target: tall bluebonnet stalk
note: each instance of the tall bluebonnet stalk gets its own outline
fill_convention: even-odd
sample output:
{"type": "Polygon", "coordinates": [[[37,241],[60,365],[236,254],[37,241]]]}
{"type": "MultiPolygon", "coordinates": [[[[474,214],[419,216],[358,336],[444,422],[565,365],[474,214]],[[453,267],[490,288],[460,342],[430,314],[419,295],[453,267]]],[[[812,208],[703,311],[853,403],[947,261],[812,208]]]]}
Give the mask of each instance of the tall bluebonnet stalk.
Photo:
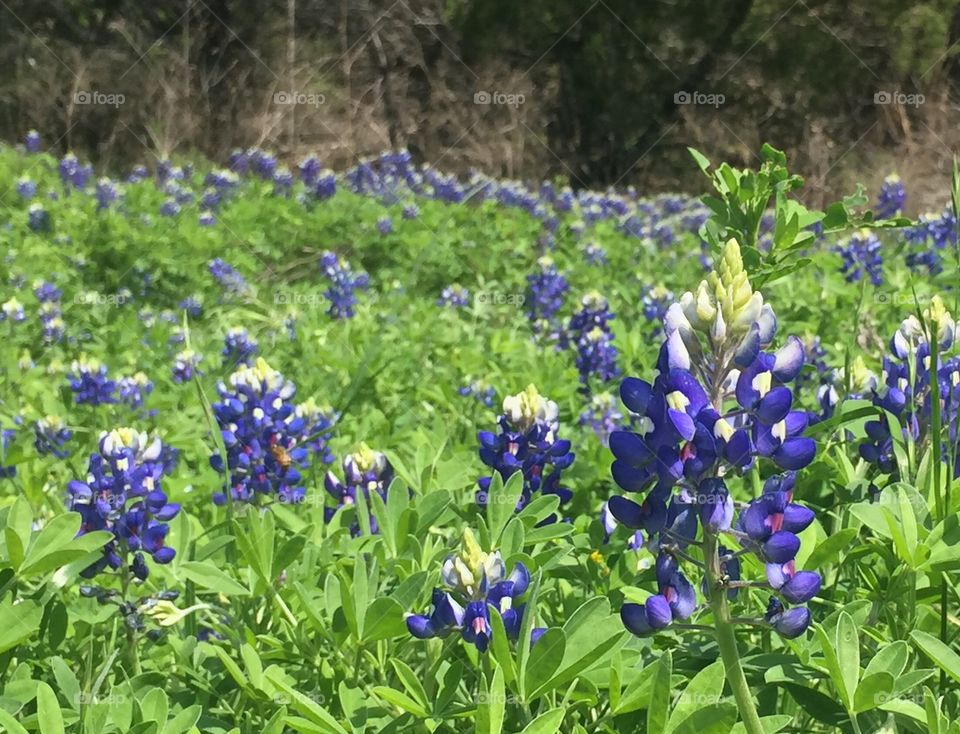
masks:
{"type": "MultiPolygon", "coordinates": [[[[934,396],[931,379],[936,374],[942,426],[948,427],[946,451],[941,452],[942,461],[949,462],[956,459],[960,442],[958,421],[960,417],[960,356],[946,357],[956,340],[956,323],[938,296],[934,296],[924,314],[923,323],[913,315],[903,321],[889,342],[890,354],[884,357],[882,377],[869,396],[874,404],[883,411],[882,417],[866,422],[866,438],[859,447],[860,455],[876,467],[880,474],[892,475],[892,479],[911,481],[916,477],[902,475],[903,468],[913,474],[932,441],[945,439],[933,435],[932,417],[934,396]],[[897,460],[895,445],[901,441],[906,445],[907,467],[902,467],[897,460]],[[938,364],[934,365],[928,330],[932,330],[937,341],[938,364]],[[896,429],[889,417],[894,417],[901,434],[900,439],[895,439],[894,433],[896,429]]],[[[960,476],[960,470],[954,461],[953,478],[960,476]]]]}
{"type": "Polygon", "coordinates": [[[224,338],[224,347],[221,353],[225,365],[232,366],[240,364],[250,365],[259,351],[259,344],[251,338],[247,330],[242,327],[231,327],[224,338]]]}
{"type": "Polygon", "coordinates": [[[906,202],[906,192],[903,183],[897,174],[891,174],[886,177],[881,185],[875,209],[876,218],[885,219],[894,217],[902,213],[906,202]]]}
{"type": "Polygon", "coordinates": [[[62,459],[69,456],[69,451],[63,445],[72,438],[72,432],[59,416],[48,415],[35,422],[34,427],[35,440],[34,445],[39,455],[51,454],[56,457],[62,459]]]}
{"type": "MultiPolygon", "coordinates": [[[[432,596],[432,607],[428,615],[408,615],[406,621],[409,632],[418,639],[441,638],[458,631],[464,641],[475,646],[480,653],[486,652],[493,639],[493,627],[491,623],[491,609],[496,611],[502,619],[504,630],[509,639],[517,640],[521,629],[525,607],[520,601],[526,593],[530,580],[529,572],[524,564],[518,562],[509,574],[499,551],[484,552],[470,530],[465,528],[461,550],[447,557],[443,565],[441,576],[443,587],[434,589],[432,596]]],[[[531,638],[535,642],[545,630],[532,629],[531,638]]]]}
{"type": "Polygon", "coordinates": [[[566,331],[561,340],[561,344],[571,343],[576,351],[575,361],[579,373],[582,392],[589,393],[593,381],[604,383],[619,375],[619,369],[616,363],[618,352],[613,343],[614,337],[609,328],[609,322],[614,318],[607,299],[594,290],[583,297],[581,303],[581,310],[571,317],[566,331]]]}
{"type": "Polygon", "coordinates": [[[346,260],[331,252],[325,252],[320,259],[320,266],[321,270],[329,282],[329,287],[324,295],[330,303],[327,313],[334,318],[338,319],[353,318],[355,311],[357,290],[366,290],[369,285],[369,277],[365,272],[354,273],[346,260]]]}
{"type": "Polygon", "coordinates": [[[862,229],[849,238],[845,244],[838,246],[837,250],[841,256],[842,262],[841,271],[848,282],[859,282],[866,274],[874,286],[879,286],[883,284],[883,262],[880,239],[870,229],[862,229]]]}
{"type": "Polygon", "coordinates": [[[559,329],[557,315],[564,303],[569,286],[565,276],[558,271],[552,258],[545,256],[537,260],[537,270],[527,277],[528,287],[525,302],[527,315],[536,334],[552,335],[559,329]]]}
{"type": "Polygon", "coordinates": [[[626,603],[620,611],[625,626],[636,635],[647,635],[692,617],[698,610],[696,586],[687,578],[683,565],[696,567],[703,573],[702,590],[709,606],[723,662],[748,732],[762,731],[740,664],[729,603],[746,584],[740,580],[740,556],[750,552],[767,568],[765,585],[777,599],[767,617],[745,620],[750,624],[771,628],[786,638],[802,635],[810,623],[810,611],[802,605],[786,609],[782,602],[801,605],[819,592],[820,576],[796,569],[795,558],[801,544],[797,534],[813,522],[814,512],[792,501],[796,471],[812,462],[817,448],[813,440],[801,435],[811,419],[805,411],[793,410],[792,383],[804,365],[804,348],[798,338],[790,336],[776,353],[765,351],[774,340],[777,323],[772,309],[750,285],[736,240],[727,242],[715,271],[668,309],[664,324],[665,339],[657,361],[658,376],[652,384],[637,378],[625,378],[620,389],[625,406],[637,416],[636,430],[614,432],[610,438],[613,478],[622,489],[645,496],[639,503],[622,496],[611,496],[607,506],[618,522],[645,533],[648,545],[656,554],[657,593],[642,604],[626,603]],[[768,460],[785,473],[770,475],[761,493],[737,515],[729,484],[734,477],[753,471],[760,460],[768,460]],[[741,549],[730,551],[722,540],[741,549]]]}
{"type": "MultiPolygon", "coordinates": [[[[328,523],[340,509],[357,506],[359,493],[363,495],[367,507],[370,508],[370,496],[374,491],[386,502],[386,493],[394,475],[393,469],[385,455],[381,452],[372,450],[367,444],[361,443],[357,450],[344,458],[342,464],[343,481],[341,481],[332,471],[328,471],[325,477],[325,487],[337,506],[325,508],[325,518],[328,523]]],[[[375,534],[380,531],[375,518],[368,508],[368,519],[371,532],[375,534]]],[[[356,518],[351,525],[351,533],[355,538],[361,534],[360,518],[356,518]]]]}
{"type": "Polygon", "coordinates": [[[217,453],[210,458],[213,469],[227,475],[229,499],[226,492],[216,493],[213,498],[217,505],[226,504],[229,500],[254,503],[266,497],[282,502],[295,504],[303,501],[305,494],[301,473],[310,463],[305,420],[297,411],[292,399],[296,391],[296,387],[262,358],[258,358],[253,366],[242,366],[232,374],[226,383],[222,382],[216,387],[221,400],[212,406],[227,453],[226,461],[217,453]]]}
{"type": "Polygon", "coordinates": [[[116,403],[116,383],[109,376],[107,367],[96,360],[82,357],[73,361],[68,380],[70,388],[74,394],[76,404],[96,405],[116,403]]]}
{"type": "Polygon", "coordinates": [[[108,567],[143,581],[149,574],[145,556],[160,564],[169,563],[175,556],[175,550],[165,545],[169,522],[179,513],[180,505],[169,502],[161,487],[164,468],[160,460],[162,449],[162,441],[130,428],[121,428],[101,434],[98,451],[90,455],[87,477],[72,481],[67,485],[70,497],[68,509],[80,513],[82,520],[79,535],[98,530],[111,531],[115,538],[105,545],[102,556],[81,573],[89,579],[108,567]]]}
{"type": "MultiPolygon", "coordinates": [[[[480,460],[497,472],[505,483],[515,472],[522,472],[524,481],[517,507],[518,512],[530,501],[535,492],[557,495],[562,505],[572,498],[572,491],[561,485],[562,472],[573,463],[575,456],[571,451],[571,441],[559,438],[559,410],[557,404],[541,395],[532,383],[522,393],[506,397],[503,402],[503,414],[498,418],[499,432],[482,431],[478,433],[480,460]]],[[[482,506],[486,505],[492,476],[478,480],[477,502],[482,506]]]]}

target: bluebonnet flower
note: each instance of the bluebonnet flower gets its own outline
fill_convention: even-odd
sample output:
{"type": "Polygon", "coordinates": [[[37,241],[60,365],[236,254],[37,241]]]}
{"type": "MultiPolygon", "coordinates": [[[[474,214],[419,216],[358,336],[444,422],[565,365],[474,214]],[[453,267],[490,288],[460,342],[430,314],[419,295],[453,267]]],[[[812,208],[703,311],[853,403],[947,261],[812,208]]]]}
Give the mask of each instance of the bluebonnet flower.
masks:
{"type": "Polygon", "coordinates": [[[232,295],[242,295],[248,292],[249,288],[247,282],[239,272],[220,258],[216,258],[209,263],[208,267],[209,271],[214,278],[224,289],[227,294],[232,295]]]}
{"type": "Polygon", "coordinates": [[[49,415],[36,421],[34,425],[35,439],[34,444],[35,448],[40,455],[51,454],[60,459],[66,458],[70,453],[63,445],[72,438],[72,432],[59,416],[49,415]]]}
{"type": "Polygon", "coordinates": [[[584,296],[581,302],[582,308],[570,320],[566,331],[560,341],[560,347],[571,342],[576,350],[576,364],[580,375],[581,389],[588,393],[592,377],[604,383],[620,374],[616,362],[618,353],[612,342],[614,338],[609,329],[609,323],[614,317],[605,298],[597,292],[593,291],[584,296]]]}
{"type": "Polygon", "coordinates": [[[172,378],[175,383],[182,383],[190,381],[194,376],[202,356],[192,350],[188,349],[180,352],[175,355],[172,371],[172,378]]]}
{"type": "Polygon", "coordinates": [[[301,161],[298,167],[301,180],[305,185],[309,187],[315,184],[323,168],[321,161],[317,157],[310,155],[301,161]]]}
{"type": "Polygon", "coordinates": [[[15,439],[16,433],[15,429],[9,428],[4,429],[0,429],[0,479],[13,479],[16,475],[16,466],[11,464],[7,464],[9,447],[15,439]]]}
{"type": "Polygon", "coordinates": [[[957,241],[955,216],[949,206],[939,215],[928,213],[922,215],[914,226],[903,230],[905,240],[911,247],[912,251],[907,253],[906,260],[909,267],[915,271],[927,272],[931,275],[936,275],[943,271],[943,257],[941,253],[946,249],[955,249],[957,241]]]}
{"type": "Polygon", "coordinates": [[[195,319],[200,317],[203,311],[202,300],[199,296],[189,296],[181,300],[178,304],[178,308],[187,312],[190,317],[195,319]]]}
{"type": "Polygon", "coordinates": [[[24,307],[15,297],[11,297],[9,300],[0,305],[0,322],[7,321],[14,323],[23,322],[26,318],[24,307]]]}
{"type": "MultiPolygon", "coordinates": [[[[475,646],[480,653],[486,652],[492,639],[493,629],[490,620],[491,608],[502,617],[504,631],[509,639],[515,640],[519,637],[525,606],[520,602],[529,585],[530,577],[527,568],[518,562],[509,576],[499,551],[484,553],[468,528],[464,533],[462,551],[448,557],[444,562],[441,577],[445,588],[435,588],[432,595],[432,608],[429,615],[407,615],[406,622],[410,634],[419,639],[448,636],[454,632],[459,632],[464,641],[475,646]]],[[[534,642],[544,632],[542,628],[533,631],[534,642]]]]}
{"type": "Polygon", "coordinates": [[[551,257],[544,256],[537,260],[537,271],[527,277],[526,315],[532,323],[535,334],[557,328],[557,313],[562,308],[569,285],[565,277],[557,269],[551,257]]]}
{"type": "Polygon", "coordinates": [[[139,164],[133,167],[127,178],[127,183],[134,184],[146,180],[149,176],[149,172],[145,165],[139,164]]]}
{"type": "Polygon", "coordinates": [[[793,502],[794,471],[811,463],[816,451],[815,441],[802,435],[810,419],[806,412],[794,410],[791,385],[804,365],[803,342],[791,336],[776,353],[764,351],[776,334],[776,318],[770,306],[751,288],[735,239],[725,246],[717,270],[668,309],[664,323],[665,337],[657,363],[658,375],[653,384],[631,377],[621,384],[621,400],[635,416],[635,430],[613,432],[609,443],[615,459],[611,469],[615,482],[626,491],[647,494],[640,504],[621,496],[611,497],[607,506],[618,522],[649,535],[652,549],[659,549],[657,573],[658,593],[642,604],[628,603],[620,610],[624,625],[635,634],[647,634],[691,617],[696,607],[696,590],[679,567],[677,550],[696,539],[698,524],[703,526],[705,548],[717,556],[705,560],[711,583],[705,587],[712,606],[723,605],[737,587],[729,576],[735,556],[719,550],[719,535],[728,535],[766,564],[778,564],[779,570],[768,568],[768,585],[793,604],[808,600],[819,590],[819,575],[798,573],[791,564],[801,543],[796,535],[813,521],[813,512],[793,502]],[[734,523],[734,504],[726,482],[751,469],[760,458],[770,459],[786,473],[768,478],[762,495],[748,504],[734,523]],[[724,567],[729,575],[716,575],[724,567]]]}
{"type": "Polygon", "coordinates": [[[328,251],[323,254],[320,261],[321,270],[331,284],[324,294],[330,303],[327,313],[335,319],[353,318],[357,302],[355,291],[360,290],[366,290],[369,285],[369,276],[362,272],[355,274],[347,261],[328,251]]]}
{"type": "Polygon", "coordinates": [[[153,392],[154,386],[145,373],[138,371],[133,375],[120,378],[117,384],[119,392],[119,401],[134,409],[138,409],[143,407],[146,396],[153,392]]]}
{"type": "Polygon", "coordinates": [[[406,220],[414,220],[418,218],[420,212],[419,207],[415,204],[408,204],[403,207],[402,212],[402,218],[406,220]]]}
{"type": "Polygon", "coordinates": [[[335,457],[329,443],[333,436],[333,427],[339,418],[338,414],[328,406],[319,407],[312,397],[311,398],[296,406],[296,416],[304,421],[304,431],[306,436],[305,445],[319,458],[321,462],[328,465],[334,463],[335,457]]]}
{"type": "Polygon", "coordinates": [[[455,283],[444,288],[438,301],[438,305],[454,308],[466,308],[469,304],[469,291],[458,283],[455,283]]]}
{"type": "MultiPolygon", "coordinates": [[[[859,447],[860,456],[877,467],[880,473],[899,476],[900,472],[896,457],[893,430],[887,415],[893,415],[899,425],[903,441],[912,446],[910,454],[923,457],[927,445],[932,439],[932,400],[931,379],[935,374],[940,392],[942,424],[947,430],[951,445],[943,454],[944,461],[949,462],[951,454],[956,455],[960,445],[957,432],[960,404],[960,358],[944,359],[956,340],[956,324],[938,296],[934,296],[924,314],[923,323],[913,315],[904,320],[890,342],[890,355],[884,358],[882,377],[872,390],[872,403],[885,412],[882,417],[865,423],[866,438],[859,447]],[[930,338],[936,338],[940,359],[937,365],[932,365],[930,338]],[[927,333],[923,324],[933,333],[927,333]]],[[[954,476],[960,476],[960,463],[954,467],[954,476]]]]}
{"type": "Polygon", "coordinates": [[[605,265],[607,262],[607,255],[604,248],[594,242],[587,242],[581,248],[586,262],[591,265],[605,265]]]}
{"type": "Polygon", "coordinates": [[[181,205],[174,199],[166,199],[160,207],[160,215],[167,217],[175,217],[181,212],[181,205]]]}
{"type": "Polygon", "coordinates": [[[63,336],[65,331],[60,302],[62,291],[51,283],[39,281],[34,284],[34,295],[40,303],[40,317],[43,328],[43,337],[45,342],[52,343],[59,341],[63,336]]]}
{"type": "Polygon", "coordinates": [[[493,407],[496,397],[496,389],[482,380],[468,380],[469,383],[457,389],[460,395],[466,397],[472,396],[473,397],[488,407],[493,407]]]}
{"type": "Polygon", "coordinates": [[[255,340],[251,339],[246,329],[242,327],[231,327],[225,336],[222,354],[225,365],[250,364],[259,351],[259,346],[255,340]]]}
{"type": "Polygon", "coordinates": [[[216,222],[216,217],[212,213],[208,212],[202,212],[198,218],[198,225],[205,227],[213,226],[216,222]]]}
{"type": "Polygon", "coordinates": [[[771,597],[765,617],[766,621],[783,637],[789,639],[801,636],[809,627],[811,620],[811,615],[809,609],[805,607],[794,607],[786,611],[777,597],[771,597]]]}
{"type": "MultiPolygon", "coordinates": [[[[385,502],[387,490],[394,477],[393,469],[385,455],[381,452],[372,450],[367,444],[361,443],[356,452],[347,455],[342,461],[343,482],[330,471],[326,473],[324,482],[326,490],[336,502],[336,508],[325,507],[325,519],[329,522],[339,509],[356,506],[358,492],[362,492],[369,508],[370,492],[376,492],[385,502]]],[[[351,524],[351,533],[355,538],[361,534],[361,527],[358,519],[351,524]]],[[[380,531],[374,515],[369,514],[370,531],[375,534],[380,531]]]]}
{"type": "MultiPolygon", "coordinates": [[[[309,466],[309,451],[305,443],[307,426],[303,417],[297,415],[296,407],[291,401],[296,391],[295,385],[274,369],[262,358],[258,358],[253,366],[244,366],[235,371],[226,383],[221,382],[217,388],[221,400],[213,408],[227,453],[226,462],[218,453],[211,457],[211,465],[219,472],[228,472],[228,489],[233,501],[257,502],[259,497],[268,496],[285,503],[300,503],[305,496],[301,472],[309,466]]],[[[228,501],[226,493],[216,493],[214,499],[215,504],[222,505],[228,501]]]]}
{"type": "MultiPolygon", "coordinates": [[[[519,470],[523,475],[523,486],[517,507],[518,512],[530,501],[534,492],[557,495],[562,505],[572,498],[572,491],[560,485],[563,470],[573,463],[576,455],[570,451],[571,441],[558,438],[559,426],[559,410],[557,404],[541,395],[532,383],[522,393],[506,397],[503,402],[503,413],[498,419],[499,433],[484,431],[478,433],[480,459],[499,474],[504,483],[519,470]]],[[[478,481],[477,502],[485,507],[492,477],[487,476],[478,481]]]]}
{"type": "Polygon", "coordinates": [[[28,210],[28,226],[32,232],[44,232],[50,230],[50,218],[49,214],[42,204],[36,202],[31,204],[28,210]]]}
{"type": "Polygon", "coordinates": [[[604,446],[608,445],[610,434],[622,426],[624,418],[616,399],[611,393],[600,393],[592,396],[587,406],[581,414],[579,420],[580,426],[590,426],[604,446]]]}
{"type": "Polygon", "coordinates": [[[273,175],[274,189],[274,196],[289,197],[294,183],[294,176],[288,169],[284,168],[276,171],[273,175]]]}
{"type": "Polygon", "coordinates": [[[162,448],[162,441],[130,428],[120,428],[101,435],[98,451],[90,455],[86,480],[73,480],[68,484],[69,498],[68,510],[81,514],[80,535],[100,530],[112,532],[115,538],[104,546],[103,556],[80,573],[89,579],[108,567],[128,573],[140,580],[145,580],[150,573],[144,556],[149,555],[155,563],[166,564],[173,560],[176,551],[164,544],[169,530],[168,522],[178,515],[180,505],[169,502],[161,487],[164,466],[158,461],[162,448]]]}
{"type": "Polygon", "coordinates": [[[858,282],[866,273],[875,287],[883,284],[883,259],[880,251],[881,244],[877,236],[870,229],[862,229],[848,239],[847,244],[841,245],[837,249],[843,260],[841,271],[848,282],[858,282]]]}
{"type": "MultiPolygon", "coordinates": [[[[604,502],[601,507],[599,518],[604,531],[604,543],[608,543],[613,534],[620,525],[610,510],[607,502],[604,502]]],[[[645,544],[643,532],[637,529],[629,538],[626,546],[632,550],[638,550],[644,547],[645,544]]]]}
{"type": "Polygon", "coordinates": [[[579,372],[582,391],[589,392],[591,379],[595,378],[602,383],[610,380],[619,375],[620,371],[616,363],[618,352],[613,343],[614,335],[598,326],[596,326],[577,339],[576,346],[577,353],[576,360],[576,365],[579,372]]]}
{"type": "Polygon", "coordinates": [[[107,367],[96,360],[82,357],[73,361],[68,379],[70,388],[74,394],[76,403],[97,406],[103,404],[111,404],[116,402],[116,383],[109,378],[107,367]]]}
{"type": "Polygon", "coordinates": [[[674,294],[661,285],[643,286],[641,293],[641,302],[643,314],[647,321],[655,325],[657,331],[659,331],[667,310],[674,301],[674,294]]]}
{"type": "Polygon", "coordinates": [[[34,130],[29,130],[24,139],[24,143],[27,153],[35,154],[39,152],[41,144],[41,137],[38,131],[34,130]]]}
{"type": "Polygon", "coordinates": [[[72,187],[82,191],[86,186],[93,174],[93,169],[91,165],[84,166],[80,164],[76,156],[69,152],[60,160],[58,168],[59,174],[68,194],[72,187]]]}
{"type": "Polygon", "coordinates": [[[880,188],[875,209],[876,216],[880,219],[886,219],[894,217],[902,213],[906,199],[906,192],[903,184],[898,174],[890,174],[884,180],[880,188]]]}
{"type": "Polygon", "coordinates": [[[98,204],[98,209],[102,210],[106,209],[119,198],[119,191],[117,185],[107,177],[101,177],[98,181],[96,185],[94,194],[98,204]]]}
{"type": "MultiPolygon", "coordinates": [[[[184,329],[179,327],[172,330],[168,336],[168,343],[171,347],[186,344],[187,340],[187,331],[184,329]]],[[[163,316],[161,312],[161,320],[167,320],[163,316]]],[[[177,323],[174,321],[170,321],[170,323],[177,323]]]]}
{"type": "Polygon", "coordinates": [[[381,216],[377,221],[377,229],[381,235],[387,235],[393,233],[393,225],[391,219],[387,216],[381,216]]]}
{"type": "Polygon", "coordinates": [[[315,199],[322,201],[330,198],[335,195],[337,187],[337,181],[335,173],[329,169],[325,169],[318,176],[316,181],[310,189],[315,199]]]}
{"type": "Polygon", "coordinates": [[[16,184],[16,190],[19,196],[26,201],[30,200],[36,195],[37,189],[36,185],[33,181],[26,177],[21,177],[16,184]]]}

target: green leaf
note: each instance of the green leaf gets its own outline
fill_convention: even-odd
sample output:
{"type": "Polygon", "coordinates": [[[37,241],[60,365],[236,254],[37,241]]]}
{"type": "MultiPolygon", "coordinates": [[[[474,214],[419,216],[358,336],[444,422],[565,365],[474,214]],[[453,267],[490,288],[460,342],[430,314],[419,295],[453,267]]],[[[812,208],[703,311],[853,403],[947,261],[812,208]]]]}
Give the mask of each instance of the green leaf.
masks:
{"type": "Polygon", "coordinates": [[[526,700],[531,700],[537,696],[538,692],[557,671],[562,663],[566,646],[566,640],[563,630],[559,628],[549,628],[539,639],[532,648],[524,676],[524,692],[526,700]]]}
{"type": "Polygon", "coordinates": [[[39,682],[37,686],[37,714],[40,734],[65,734],[64,724],[59,702],[52,688],[44,682],[39,682]]]}
{"type": "Polygon", "coordinates": [[[371,642],[406,635],[407,631],[403,608],[393,597],[380,597],[367,607],[362,627],[364,642],[371,642]]]}
{"type": "MultiPolygon", "coordinates": [[[[736,705],[732,703],[716,703],[702,706],[682,721],[672,734],[729,734],[737,720],[738,712],[736,705]]],[[[655,732],[648,725],[648,731],[655,732]]]]}
{"type": "Polygon", "coordinates": [[[619,624],[619,616],[610,614],[609,601],[604,597],[594,597],[583,604],[571,614],[562,629],[565,637],[565,646],[563,658],[559,667],[553,676],[536,689],[528,689],[528,696],[536,697],[561,686],[587,671],[614,648],[626,636],[619,624]]]}
{"type": "Polygon", "coordinates": [[[5,652],[31,637],[38,630],[42,617],[42,609],[37,603],[31,600],[26,600],[15,604],[8,600],[0,604],[0,653],[5,652]]]}
{"type": "Polygon", "coordinates": [[[909,650],[907,643],[901,640],[897,640],[882,647],[869,661],[864,672],[864,678],[874,673],[886,672],[895,678],[899,677],[905,668],[908,660],[909,650]]]}
{"type": "Polygon", "coordinates": [[[315,702],[308,696],[302,694],[296,690],[284,680],[282,671],[276,666],[272,666],[264,672],[268,680],[287,695],[291,706],[310,721],[318,726],[319,730],[325,734],[349,734],[346,730],[339,724],[327,710],[315,702]]]}
{"type": "Polygon", "coordinates": [[[823,541],[819,543],[807,559],[804,567],[820,569],[835,562],[841,551],[845,549],[859,532],[854,528],[845,528],[829,536],[823,541]]]}
{"type": "Polygon", "coordinates": [[[960,681],[960,656],[936,637],[922,631],[915,630],[911,632],[911,637],[918,648],[940,668],[955,680],[960,681]]]}
{"type": "Polygon", "coordinates": [[[499,480],[499,475],[495,472],[491,481],[488,492],[486,510],[487,521],[490,534],[494,547],[499,546],[499,537],[507,523],[514,514],[522,492],[524,479],[522,472],[516,471],[507,481],[505,485],[499,480]]]}
{"type": "Polygon", "coordinates": [[[894,677],[888,672],[879,672],[867,675],[860,681],[855,694],[853,712],[860,713],[871,710],[885,703],[890,699],[894,684],[894,677]]]}
{"type": "Polygon", "coordinates": [[[29,734],[28,730],[19,724],[11,715],[1,708],[0,709],[0,724],[8,734],[29,734]]]}
{"type": "Polygon", "coordinates": [[[564,718],[565,712],[563,708],[555,708],[544,713],[538,716],[534,719],[522,730],[520,734],[557,734],[564,718]]]}
{"type": "Polygon", "coordinates": [[[662,734],[666,731],[667,719],[671,697],[672,655],[669,650],[663,651],[657,664],[650,696],[650,701],[647,711],[647,727],[646,731],[650,734],[662,734]]]}
{"type": "Polygon", "coordinates": [[[25,552],[30,540],[33,515],[29,501],[21,494],[8,510],[4,530],[7,552],[10,563],[15,570],[19,568],[25,556],[25,552]]]}
{"type": "Polygon", "coordinates": [[[492,680],[489,685],[485,681],[481,689],[480,700],[478,701],[476,730],[478,734],[501,734],[506,710],[506,696],[503,673],[501,669],[498,667],[494,670],[492,680]]]}
{"type": "Polygon", "coordinates": [[[397,707],[420,718],[428,718],[429,714],[426,709],[406,694],[386,686],[374,686],[372,691],[376,697],[387,703],[397,707]]]}
{"type": "Polygon", "coordinates": [[[255,648],[248,643],[244,643],[240,648],[241,656],[243,660],[247,675],[253,687],[257,689],[261,689],[263,685],[263,666],[259,656],[255,648]]]}
{"type": "Polygon", "coordinates": [[[836,634],[836,646],[837,656],[843,683],[844,700],[849,711],[853,709],[853,701],[860,677],[860,654],[858,630],[855,621],[845,610],[839,616],[836,634]]]}
{"type": "Polygon", "coordinates": [[[429,702],[426,692],[419,678],[407,664],[395,658],[390,661],[407,692],[418,702],[426,708],[429,702]]]}
{"type": "Polygon", "coordinates": [[[673,731],[688,717],[706,705],[720,703],[725,679],[725,675],[722,662],[718,660],[701,670],[691,679],[675,704],[669,720],[667,731],[673,731]]]}
{"type": "MultiPolygon", "coordinates": [[[[760,717],[761,725],[765,734],[775,734],[781,731],[785,728],[793,721],[793,717],[788,715],[782,714],[760,717]]],[[[730,734],[748,734],[744,723],[738,722],[731,730],[730,734]]]]}
{"type": "Polygon", "coordinates": [[[251,592],[224,571],[217,567],[211,562],[191,561],[183,561],[180,565],[180,570],[186,578],[192,581],[202,588],[227,595],[244,596],[249,596],[251,592]]]}

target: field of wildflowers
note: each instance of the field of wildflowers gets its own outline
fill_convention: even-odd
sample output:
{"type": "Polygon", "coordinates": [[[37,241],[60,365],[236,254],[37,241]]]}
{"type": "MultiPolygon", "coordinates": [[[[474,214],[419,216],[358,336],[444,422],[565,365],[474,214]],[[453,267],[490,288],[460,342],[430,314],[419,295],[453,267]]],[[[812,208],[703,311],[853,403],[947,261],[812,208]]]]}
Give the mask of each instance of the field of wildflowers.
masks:
{"type": "Polygon", "coordinates": [[[958,175],[941,211],[912,220],[902,216],[909,193],[896,176],[816,212],[780,152],[766,145],[757,170],[739,170],[690,152],[704,175],[703,197],[586,190],[443,173],[396,151],[335,173],[311,156],[292,171],[263,149],[237,151],[222,165],[156,160],[110,179],[73,156],[54,157],[33,132],[0,155],[0,731],[48,734],[354,734],[384,732],[760,734],[766,732],[960,732],[960,491],[960,384],[958,175]]]}

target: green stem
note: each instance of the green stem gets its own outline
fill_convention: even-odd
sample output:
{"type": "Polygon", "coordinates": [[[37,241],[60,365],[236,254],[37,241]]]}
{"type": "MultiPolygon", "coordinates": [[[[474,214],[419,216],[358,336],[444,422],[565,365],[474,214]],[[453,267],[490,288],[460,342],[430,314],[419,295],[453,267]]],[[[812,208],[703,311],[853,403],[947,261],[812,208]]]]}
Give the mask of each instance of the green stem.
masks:
{"type": "Polygon", "coordinates": [[[754,703],[752,695],[744,674],[739,655],[736,638],[727,603],[726,590],[719,581],[720,577],[720,563],[717,549],[718,543],[716,534],[705,529],[705,549],[710,606],[713,612],[715,632],[726,677],[737,704],[742,722],[747,734],[764,734],[764,730],[754,703]]]}

